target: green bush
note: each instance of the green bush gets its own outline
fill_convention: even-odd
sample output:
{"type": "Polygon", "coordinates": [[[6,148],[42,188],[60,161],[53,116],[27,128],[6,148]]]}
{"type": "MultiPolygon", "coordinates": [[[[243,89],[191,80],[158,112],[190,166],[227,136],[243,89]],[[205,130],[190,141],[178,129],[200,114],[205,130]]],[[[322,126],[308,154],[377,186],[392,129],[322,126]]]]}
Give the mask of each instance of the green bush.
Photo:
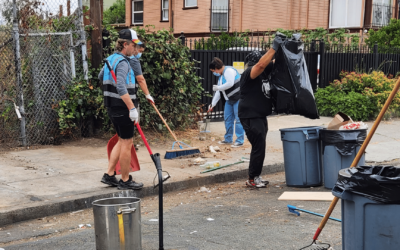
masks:
{"type": "Polygon", "coordinates": [[[103,22],[104,24],[108,24],[125,23],[125,0],[117,0],[113,5],[103,12],[103,22]]]}
{"type": "MultiPolygon", "coordinates": [[[[340,76],[341,80],[336,80],[325,88],[320,88],[316,91],[315,96],[316,103],[321,116],[332,116],[340,111],[347,114],[354,120],[361,120],[365,121],[375,119],[389,96],[395,84],[396,80],[391,75],[385,76],[383,72],[375,71],[369,74],[358,74],[354,72],[341,72],[340,76]]],[[[400,92],[395,97],[389,108],[389,113],[393,114],[397,116],[400,110],[400,92]]]]}
{"type": "Polygon", "coordinates": [[[248,47],[254,46],[249,43],[250,39],[247,32],[241,32],[243,33],[235,32],[231,35],[227,33],[223,32],[218,36],[214,35],[216,34],[212,34],[211,33],[210,38],[206,39],[202,38],[197,41],[195,41],[195,49],[198,50],[223,50],[227,49],[231,47],[248,47]]]}
{"type": "MultiPolygon", "coordinates": [[[[172,128],[184,128],[193,123],[193,115],[199,111],[200,107],[200,100],[203,90],[200,78],[196,73],[196,61],[192,60],[188,47],[181,45],[180,41],[174,37],[172,30],[162,30],[151,32],[142,28],[135,29],[142,40],[146,43],[146,49],[140,60],[144,78],[146,79],[149,90],[154,99],[157,106],[164,118],[172,128]]],[[[140,100],[141,114],[141,127],[163,129],[162,122],[153,108],[147,101],[140,88],[138,96],[140,100]]]]}
{"type": "MultiPolygon", "coordinates": [[[[150,32],[140,28],[136,30],[146,44],[146,49],[141,59],[142,70],[150,92],[154,99],[159,110],[172,129],[183,129],[192,124],[194,120],[194,115],[199,111],[200,107],[199,101],[203,90],[200,80],[196,73],[196,62],[190,59],[190,53],[188,48],[181,45],[179,40],[174,37],[171,31],[163,30],[154,32],[150,32]]],[[[75,130],[80,129],[79,125],[86,119],[92,117],[103,120],[103,130],[108,131],[110,127],[108,116],[103,104],[103,96],[101,86],[97,86],[97,76],[100,69],[91,69],[89,73],[89,81],[85,81],[82,76],[77,77],[66,89],[66,99],[59,102],[54,108],[58,114],[59,127],[63,135],[69,135],[73,134],[75,130]]],[[[163,123],[154,109],[147,101],[140,87],[137,95],[140,101],[140,124],[143,129],[150,129],[165,130],[163,123]]],[[[110,39],[115,39],[116,32],[109,26],[110,32],[110,39]]]]}
{"type": "Polygon", "coordinates": [[[390,23],[386,26],[383,27],[378,30],[376,30],[370,29],[368,33],[369,37],[365,40],[367,44],[371,47],[376,43],[377,43],[379,47],[383,48],[387,46],[400,48],[400,20],[395,19],[391,19],[390,23]]]}

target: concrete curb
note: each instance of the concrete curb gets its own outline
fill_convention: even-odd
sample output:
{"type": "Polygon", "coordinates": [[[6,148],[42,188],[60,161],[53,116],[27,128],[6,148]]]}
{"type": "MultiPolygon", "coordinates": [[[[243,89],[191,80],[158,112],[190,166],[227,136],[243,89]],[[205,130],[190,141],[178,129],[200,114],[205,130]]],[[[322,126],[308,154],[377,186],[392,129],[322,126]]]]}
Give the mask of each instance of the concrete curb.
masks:
{"type": "MultiPolygon", "coordinates": [[[[53,201],[50,203],[18,209],[11,211],[0,213],[0,227],[10,224],[23,221],[46,217],[62,213],[65,213],[93,207],[92,206],[92,202],[99,199],[113,197],[136,197],[141,198],[154,195],[158,195],[158,188],[154,189],[152,186],[148,186],[139,191],[128,190],[118,191],[111,191],[107,190],[103,191],[91,192],[77,196],[69,200],[65,200],[53,201]]],[[[185,189],[204,186],[216,183],[220,183],[232,181],[239,179],[244,179],[248,174],[248,169],[241,170],[228,172],[196,178],[192,178],[187,180],[168,183],[169,182],[164,183],[164,193],[185,189]]],[[[262,175],[275,173],[284,171],[284,163],[269,165],[263,167],[262,175]]],[[[111,190],[119,190],[113,188],[111,190]]]]}

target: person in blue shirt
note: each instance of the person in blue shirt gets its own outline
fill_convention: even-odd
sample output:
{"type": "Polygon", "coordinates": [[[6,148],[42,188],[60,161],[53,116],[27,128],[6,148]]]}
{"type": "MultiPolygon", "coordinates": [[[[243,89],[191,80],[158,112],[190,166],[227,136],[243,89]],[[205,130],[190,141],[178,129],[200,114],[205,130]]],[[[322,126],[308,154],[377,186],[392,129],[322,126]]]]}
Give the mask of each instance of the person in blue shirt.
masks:
{"type": "Polygon", "coordinates": [[[217,104],[220,99],[222,94],[225,100],[226,100],[224,110],[224,118],[226,130],[224,140],[219,142],[219,144],[233,144],[233,132],[235,129],[236,136],[236,140],[232,147],[239,147],[243,145],[244,141],[244,135],[245,133],[239,118],[238,115],[238,109],[240,94],[240,73],[234,68],[230,66],[225,66],[219,58],[215,57],[208,66],[211,71],[215,76],[219,77],[217,85],[213,85],[213,91],[216,91],[214,96],[207,112],[211,112],[217,104]]]}

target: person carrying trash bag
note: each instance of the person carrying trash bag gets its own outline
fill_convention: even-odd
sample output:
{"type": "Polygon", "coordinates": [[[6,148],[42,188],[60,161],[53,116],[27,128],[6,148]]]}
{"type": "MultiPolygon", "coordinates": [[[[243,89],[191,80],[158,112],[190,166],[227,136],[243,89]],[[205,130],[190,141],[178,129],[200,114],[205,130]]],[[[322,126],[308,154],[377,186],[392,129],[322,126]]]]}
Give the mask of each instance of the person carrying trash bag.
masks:
{"type": "MultiPolygon", "coordinates": [[[[99,79],[103,79],[103,86],[104,104],[107,109],[109,117],[114,126],[118,136],[118,142],[113,148],[109,160],[108,170],[100,181],[111,186],[116,186],[120,189],[133,189],[137,190],[142,189],[143,183],[135,182],[129,174],[131,158],[131,149],[133,145],[134,123],[138,122],[139,116],[137,109],[138,105],[138,100],[136,95],[137,91],[137,86],[135,82],[135,75],[130,65],[129,57],[139,54],[138,42],[140,42],[137,38],[136,32],[129,29],[124,29],[119,32],[119,36],[116,46],[116,52],[106,59],[110,64],[116,76],[117,82],[115,82],[111,73],[107,66],[105,65],[99,75],[99,79]],[[115,166],[119,160],[121,167],[121,179],[118,181],[115,176],[115,166]]],[[[147,84],[145,87],[140,85],[145,94],[147,99],[154,102],[147,89],[147,84]]]]}
{"type": "Polygon", "coordinates": [[[209,69],[212,71],[215,76],[219,77],[217,85],[213,85],[214,96],[207,112],[211,112],[216,105],[220,99],[221,93],[224,97],[226,101],[224,109],[224,118],[226,130],[225,136],[223,141],[219,141],[219,144],[233,144],[233,130],[235,129],[236,136],[236,140],[232,147],[241,147],[244,142],[244,131],[238,116],[238,110],[240,90],[240,73],[234,68],[230,66],[225,66],[222,61],[218,57],[214,57],[214,58],[209,65],[209,69]]]}
{"type": "Polygon", "coordinates": [[[245,131],[246,135],[252,146],[250,157],[249,170],[249,178],[246,182],[247,186],[258,188],[264,188],[270,182],[262,180],[261,175],[265,156],[266,146],[266,137],[268,129],[267,116],[272,113],[272,103],[270,95],[269,76],[272,71],[274,62],[272,60],[275,53],[283,42],[281,36],[276,36],[273,42],[273,46],[264,56],[258,51],[253,51],[245,57],[245,70],[242,74],[241,78],[240,85],[239,117],[245,131]]]}

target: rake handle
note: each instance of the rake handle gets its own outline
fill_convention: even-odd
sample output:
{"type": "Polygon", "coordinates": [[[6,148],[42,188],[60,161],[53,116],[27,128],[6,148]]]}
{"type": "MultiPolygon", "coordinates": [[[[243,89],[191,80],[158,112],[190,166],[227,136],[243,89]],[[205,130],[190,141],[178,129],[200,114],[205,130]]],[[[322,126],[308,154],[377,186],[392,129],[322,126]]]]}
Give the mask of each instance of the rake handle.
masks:
{"type": "MultiPolygon", "coordinates": [[[[366,138],[357,154],[350,167],[350,168],[355,167],[358,165],[360,159],[364,153],[366,148],[380,123],[383,117],[391,103],[398,91],[400,87],[400,78],[399,78],[396,83],[391,93],[385,103],[385,104],[379,114],[366,138]]],[[[321,222],[315,234],[313,239],[314,241],[316,240],[323,229],[337,203],[339,199],[338,197],[334,197],[329,207],[329,208],[321,222]]]]}
{"type": "Polygon", "coordinates": [[[163,122],[173,137],[177,143],[179,147],[181,147],[180,143],[179,143],[177,138],[168,125],[159,111],[153,102],[151,102],[151,104],[156,111],[163,122]]]}

